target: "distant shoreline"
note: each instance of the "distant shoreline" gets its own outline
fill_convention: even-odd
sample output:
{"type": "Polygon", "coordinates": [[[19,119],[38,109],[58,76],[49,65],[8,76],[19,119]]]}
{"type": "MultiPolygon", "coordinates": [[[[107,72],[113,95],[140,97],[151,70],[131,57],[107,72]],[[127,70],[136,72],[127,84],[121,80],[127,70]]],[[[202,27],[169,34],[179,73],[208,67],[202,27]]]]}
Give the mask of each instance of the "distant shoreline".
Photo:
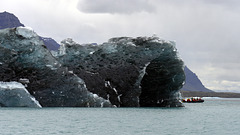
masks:
{"type": "Polygon", "coordinates": [[[185,91],[181,90],[180,92],[181,92],[182,97],[214,97],[229,98],[240,98],[240,93],[224,92],[208,92],[192,91],[185,91]]]}

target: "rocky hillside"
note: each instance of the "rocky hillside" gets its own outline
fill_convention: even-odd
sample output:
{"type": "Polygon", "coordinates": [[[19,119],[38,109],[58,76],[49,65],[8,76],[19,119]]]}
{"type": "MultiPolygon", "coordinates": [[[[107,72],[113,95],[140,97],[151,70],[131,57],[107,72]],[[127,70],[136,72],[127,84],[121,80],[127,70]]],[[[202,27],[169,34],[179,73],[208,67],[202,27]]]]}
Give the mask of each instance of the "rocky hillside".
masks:
{"type": "Polygon", "coordinates": [[[209,92],[213,92],[213,91],[206,88],[202,83],[196,74],[191,71],[187,66],[185,66],[184,71],[186,76],[186,80],[185,84],[181,90],[188,91],[194,91],[209,92]]]}
{"type": "Polygon", "coordinates": [[[0,29],[11,28],[21,26],[25,26],[21,23],[20,23],[19,19],[14,15],[5,11],[6,12],[0,13],[0,29]]]}

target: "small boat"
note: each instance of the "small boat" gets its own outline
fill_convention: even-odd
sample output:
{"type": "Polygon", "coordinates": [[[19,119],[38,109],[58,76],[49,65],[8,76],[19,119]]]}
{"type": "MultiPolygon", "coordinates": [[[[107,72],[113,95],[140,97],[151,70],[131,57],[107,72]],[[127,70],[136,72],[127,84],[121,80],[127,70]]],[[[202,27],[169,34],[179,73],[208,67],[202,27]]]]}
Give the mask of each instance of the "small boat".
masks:
{"type": "Polygon", "coordinates": [[[201,103],[205,101],[200,97],[193,97],[191,98],[182,99],[182,102],[187,103],[201,103]]]}

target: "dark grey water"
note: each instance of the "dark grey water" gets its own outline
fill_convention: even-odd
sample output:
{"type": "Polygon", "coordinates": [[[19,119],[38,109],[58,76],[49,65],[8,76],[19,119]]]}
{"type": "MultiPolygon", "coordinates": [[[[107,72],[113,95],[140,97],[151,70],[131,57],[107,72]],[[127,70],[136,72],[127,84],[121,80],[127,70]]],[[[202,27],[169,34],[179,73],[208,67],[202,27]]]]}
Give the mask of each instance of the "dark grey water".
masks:
{"type": "Polygon", "coordinates": [[[203,103],[189,104],[185,104],[186,107],[182,108],[44,108],[40,109],[26,108],[0,108],[0,134],[7,135],[16,135],[21,134],[26,135],[50,135],[54,134],[59,135],[59,134],[80,135],[135,135],[181,135],[185,134],[198,135],[215,135],[238,134],[240,133],[240,99],[208,99],[203,103]]]}

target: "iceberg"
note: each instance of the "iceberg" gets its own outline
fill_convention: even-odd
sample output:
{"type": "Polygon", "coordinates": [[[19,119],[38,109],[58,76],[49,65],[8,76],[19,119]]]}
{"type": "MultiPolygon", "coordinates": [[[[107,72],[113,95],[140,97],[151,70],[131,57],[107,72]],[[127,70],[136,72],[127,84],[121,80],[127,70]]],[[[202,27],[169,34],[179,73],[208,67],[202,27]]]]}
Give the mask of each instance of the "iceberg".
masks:
{"type": "Polygon", "coordinates": [[[40,108],[42,107],[36,99],[31,95],[30,94],[27,90],[21,83],[15,82],[0,82],[0,106],[5,107],[29,107],[40,108]]]}
{"type": "MultiPolygon", "coordinates": [[[[180,97],[179,90],[183,85],[185,78],[183,67],[184,67],[183,61],[179,58],[177,50],[174,42],[163,40],[157,37],[139,37],[135,38],[129,37],[120,37],[108,39],[109,41],[99,45],[91,44],[87,44],[81,45],[75,42],[71,39],[67,39],[62,41],[59,52],[53,56],[36,33],[31,28],[21,27],[0,30],[0,81],[5,82],[20,82],[26,90],[40,103],[42,107],[134,107],[178,107],[183,106],[179,98],[180,97]]],[[[6,106],[3,100],[1,106],[6,106]]],[[[10,101],[17,101],[16,99],[10,101]]]]}
{"type": "Polygon", "coordinates": [[[112,107],[111,103],[107,100],[101,97],[93,96],[93,93],[88,90],[84,81],[72,72],[68,68],[61,65],[45,46],[43,42],[32,29],[23,27],[19,27],[15,28],[11,28],[0,30],[0,62],[3,64],[0,64],[0,81],[8,82],[12,81],[16,81],[20,82],[25,85],[27,85],[27,89],[31,95],[35,97],[38,102],[44,107],[65,107],[63,106],[72,107],[112,107]]]}
{"type": "Polygon", "coordinates": [[[97,46],[93,46],[92,44],[87,44],[81,45],[75,42],[71,39],[66,39],[62,41],[61,48],[57,57],[59,62],[68,68],[85,81],[88,90],[106,99],[109,99],[114,106],[123,107],[169,107],[178,107],[183,106],[180,100],[179,93],[179,89],[182,87],[185,80],[185,75],[183,70],[184,66],[183,62],[179,57],[175,46],[175,42],[163,40],[157,37],[139,37],[135,38],[129,37],[116,37],[118,38],[113,38],[106,42],[97,46]]]}

